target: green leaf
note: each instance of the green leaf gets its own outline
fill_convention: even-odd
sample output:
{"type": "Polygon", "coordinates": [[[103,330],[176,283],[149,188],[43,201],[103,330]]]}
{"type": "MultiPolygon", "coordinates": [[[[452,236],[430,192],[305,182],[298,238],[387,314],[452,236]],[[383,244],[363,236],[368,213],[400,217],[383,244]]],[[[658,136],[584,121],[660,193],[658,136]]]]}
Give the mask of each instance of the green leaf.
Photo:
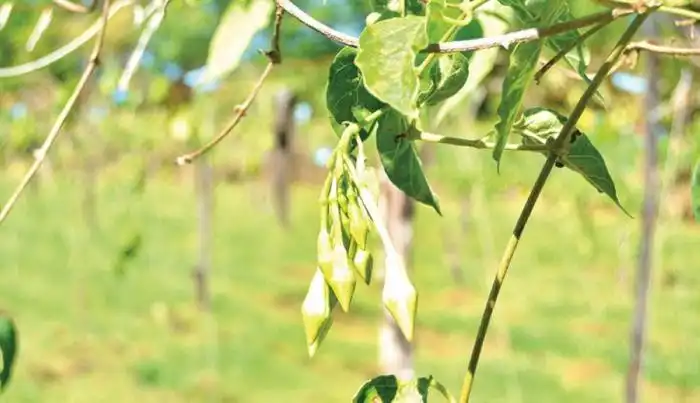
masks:
{"type": "Polygon", "coordinates": [[[432,376],[426,377],[422,377],[405,381],[400,380],[393,375],[380,375],[366,382],[355,395],[352,402],[355,403],[406,403],[427,402],[429,393],[431,387],[437,390],[450,402],[454,402],[454,399],[441,384],[435,381],[432,376]]]}
{"type": "MultiPolygon", "coordinates": [[[[354,48],[345,47],[337,53],[330,67],[329,76],[326,88],[326,104],[331,117],[331,123],[337,135],[340,136],[345,128],[344,122],[358,123],[362,116],[380,109],[384,104],[367,91],[364,85],[361,72],[354,63],[357,53],[354,48]]],[[[363,127],[360,132],[360,136],[364,141],[370,134],[363,127]]]]}
{"type": "Polygon", "coordinates": [[[502,97],[498,109],[499,120],[496,125],[496,143],[492,154],[495,161],[500,165],[500,161],[504,150],[507,143],[509,134],[514,123],[519,115],[524,95],[528,86],[532,81],[542,47],[541,42],[537,41],[536,42],[522,43],[516,45],[511,54],[508,70],[502,86],[502,97]]]}
{"type": "Polygon", "coordinates": [[[390,12],[400,14],[401,12],[401,6],[402,2],[405,2],[406,12],[413,15],[424,15],[425,7],[421,0],[370,0],[370,5],[373,11],[381,13],[390,12]]]}
{"type": "Polygon", "coordinates": [[[696,221],[700,222],[700,159],[695,165],[692,177],[691,184],[691,201],[694,214],[696,221]]]}
{"type": "MultiPolygon", "coordinates": [[[[590,53],[587,47],[581,42],[581,38],[579,30],[572,30],[546,39],[545,44],[556,52],[559,52],[566,48],[571,48],[572,44],[579,43],[573,49],[566,54],[565,60],[587,83],[591,83],[586,73],[587,68],[590,61],[590,53]]],[[[568,8],[556,22],[563,22],[572,20],[575,18],[568,8]]]]}
{"type": "Polygon", "coordinates": [[[442,40],[444,35],[452,28],[454,24],[445,18],[456,20],[462,16],[462,12],[459,8],[447,6],[447,4],[452,4],[456,5],[462,2],[458,0],[432,0],[427,5],[426,10],[427,24],[426,29],[429,41],[432,42],[438,42],[442,40]]]}
{"type": "Polygon", "coordinates": [[[421,92],[419,99],[419,103],[423,103],[427,105],[436,105],[457,93],[465,84],[469,75],[469,61],[466,56],[460,53],[445,55],[439,57],[436,63],[432,64],[429,73],[429,85],[427,89],[421,92]]]}
{"type": "Polygon", "coordinates": [[[274,5],[270,0],[253,0],[245,4],[235,1],[230,3],[215,31],[209,46],[209,51],[204,73],[198,84],[208,83],[220,79],[234,70],[239,64],[241,57],[256,33],[268,25],[274,5]]]}
{"type": "Polygon", "coordinates": [[[409,196],[421,203],[431,206],[441,215],[439,200],[430,187],[425,176],[420,159],[412,141],[406,138],[412,129],[405,117],[394,110],[390,110],[380,117],[376,127],[377,147],[383,167],[391,182],[409,196]]]}
{"type": "Polygon", "coordinates": [[[515,12],[516,17],[520,20],[521,24],[530,27],[534,25],[538,27],[548,25],[559,19],[568,9],[568,5],[566,0],[498,0],[502,4],[511,7],[515,12]]]}
{"type": "Polygon", "coordinates": [[[614,181],[607,168],[604,158],[591,142],[585,134],[581,133],[575,140],[571,147],[568,156],[562,160],[565,166],[579,173],[600,192],[604,193],[614,201],[622,211],[629,216],[629,214],[621,204],[618,198],[614,181]]]}
{"type": "MultiPolygon", "coordinates": [[[[571,48],[573,44],[577,43],[577,45],[565,55],[564,59],[571,68],[576,71],[585,83],[589,85],[593,82],[587,75],[587,69],[590,62],[590,52],[583,42],[581,42],[581,36],[579,30],[573,30],[545,39],[545,45],[558,53],[567,48],[571,48]]],[[[575,18],[567,7],[566,11],[560,17],[556,22],[562,22],[569,21],[575,18]]],[[[605,104],[604,99],[597,89],[595,93],[595,98],[603,105],[605,104]]]]}
{"type": "Polygon", "coordinates": [[[0,392],[6,388],[11,378],[13,367],[17,353],[18,346],[17,331],[14,321],[10,317],[0,314],[0,351],[2,358],[2,366],[0,369],[0,392]]]}
{"type": "MultiPolygon", "coordinates": [[[[576,130],[572,136],[572,143],[568,155],[561,158],[561,163],[566,167],[580,174],[601,193],[606,193],[625,214],[630,215],[621,204],[618,197],[614,181],[607,168],[604,158],[585,134],[576,130]]],[[[567,120],[565,116],[555,111],[546,108],[536,107],[524,111],[523,118],[517,125],[516,129],[523,137],[523,144],[547,144],[547,139],[554,139],[558,136],[567,120]]]]}
{"type": "MultiPolygon", "coordinates": [[[[490,48],[469,54],[470,64],[470,69],[469,76],[465,84],[458,93],[443,102],[436,114],[435,125],[439,126],[443,121],[447,117],[451,114],[453,110],[462,108],[493,69],[499,53],[499,48],[490,48]]],[[[500,35],[508,31],[509,26],[506,22],[509,18],[508,13],[513,11],[509,8],[504,6],[497,2],[488,2],[478,10],[470,26],[463,28],[462,32],[471,26],[478,28],[479,34],[475,37],[483,37],[500,35]]]]}
{"type": "Polygon", "coordinates": [[[416,105],[420,84],[415,65],[416,54],[428,44],[427,36],[425,32],[425,18],[413,16],[409,16],[402,18],[394,18],[381,21],[366,27],[360,36],[359,41],[360,50],[354,62],[362,73],[365,85],[374,96],[390,105],[412,120],[418,118],[418,109],[416,105]]]}
{"type": "MultiPolygon", "coordinates": [[[[575,18],[571,12],[568,3],[562,0],[499,0],[499,3],[512,7],[522,26],[530,27],[535,26],[539,27],[569,21],[575,18]]],[[[580,34],[578,30],[573,30],[545,39],[546,46],[558,52],[578,42],[580,43],[565,55],[565,60],[581,77],[589,86],[591,81],[586,72],[590,59],[590,53],[580,41],[580,34]]],[[[602,95],[596,90],[595,98],[604,104],[602,95]]]]}

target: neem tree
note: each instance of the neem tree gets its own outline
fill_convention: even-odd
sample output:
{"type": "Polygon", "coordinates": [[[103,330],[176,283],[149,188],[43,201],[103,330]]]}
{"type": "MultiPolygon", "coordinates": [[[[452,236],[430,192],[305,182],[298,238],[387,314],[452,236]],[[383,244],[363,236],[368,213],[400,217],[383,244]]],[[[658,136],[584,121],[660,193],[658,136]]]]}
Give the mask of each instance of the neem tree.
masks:
{"type": "MultiPolygon", "coordinates": [[[[686,20],[700,20],[700,14],[687,7],[690,0],[598,0],[605,10],[576,18],[565,0],[372,0],[366,25],[358,39],[336,31],[309,16],[289,0],[275,0],[271,49],[263,53],[270,59],[258,82],[222,132],[201,148],[178,158],[178,164],[187,164],[216,147],[243,118],[269,73],[283,61],[280,46],[282,18],[287,13],[342,47],[329,67],[326,97],[331,126],[339,140],[328,163],[329,172],[320,194],[320,230],[318,236],[318,261],[302,310],[310,356],[314,355],[331,326],[333,310],[349,311],[358,281],[370,284],[372,259],[368,246],[368,233],[377,233],[390,263],[400,259],[377,212],[377,176],[367,164],[363,143],[375,140],[382,167],[393,184],[415,200],[440,212],[439,200],[427,182],[415,144],[419,141],[490,150],[497,167],[506,151],[534,152],[546,158],[521,212],[501,259],[486,303],[467,368],[459,401],[468,402],[490,320],[512,259],[534,207],[554,167],[566,168],[584,177],[598,192],[603,193],[625,213],[603,158],[587,136],[575,128],[591,99],[603,100],[598,90],[608,75],[624,63],[625,56],[643,51],[679,56],[700,55],[700,49],[671,47],[632,40],[647,18],[659,12],[686,20]],[[498,121],[490,135],[480,139],[457,138],[430,133],[436,113],[444,115],[446,102],[463,89],[471,74],[486,75],[490,69],[474,61],[478,51],[500,47],[509,51],[509,64],[502,87],[498,121]],[[524,93],[557,62],[563,61],[579,75],[586,88],[573,110],[567,113],[542,107],[522,109],[524,93]],[[590,57],[584,42],[595,33],[618,20],[628,24],[593,77],[587,74],[590,57]],[[512,32],[483,36],[489,27],[485,20],[495,16],[512,24],[512,32]],[[551,60],[540,68],[539,59],[550,52],[551,60]]],[[[431,377],[403,380],[387,374],[364,383],[353,400],[357,402],[400,402],[426,401],[431,387],[453,402],[449,392],[431,377]]],[[[413,336],[418,295],[407,274],[389,263],[386,272],[382,300],[409,341],[413,336]]],[[[115,11],[106,0],[102,1],[102,21],[93,32],[97,37],[90,61],[75,90],[42,147],[36,161],[0,214],[0,222],[4,220],[22,191],[42,163],[90,75],[97,69],[105,24],[115,11]]],[[[6,382],[12,360],[15,340],[14,326],[5,326],[0,328],[0,344],[5,362],[0,382],[6,382]]],[[[273,3],[268,0],[247,0],[243,9],[260,14],[267,6],[272,16],[273,3]]],[[[700,173],[694,176],[695,202],[700,198],[700,173]]],[[[76,5],[64,0],[53,0],[64,8],[76,5]]],[[[163,13],[169,1],[156,1],[163,13]]],[[[129,0],[114,3],[123,7],[129,0]]]]}

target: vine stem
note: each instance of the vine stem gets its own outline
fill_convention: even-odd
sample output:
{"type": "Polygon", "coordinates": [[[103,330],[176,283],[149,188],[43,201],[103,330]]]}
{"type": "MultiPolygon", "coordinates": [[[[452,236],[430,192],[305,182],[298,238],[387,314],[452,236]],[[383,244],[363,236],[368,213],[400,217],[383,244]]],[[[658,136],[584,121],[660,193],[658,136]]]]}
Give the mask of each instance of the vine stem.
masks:
{"type": "Polygon", "coordinates": [[[100,61],[100,56],[103,46],[105,33],[110,10],[110,0],[104,0],[100,26],[101,27],[90,56],[89,62],[73,92],[60,113],[38,152],[33,163],[0,212],[0,224],[3,223],[19,199],[25,189],[41,167],[46,158],[48,153],[58,137],[66,121],[73,110],[78,99],[85,89],[91,77],[99,65],[100,61]]]}
{"type": "Polygon", "coordinates": [[[636,51],[649,51],[647,52],[662,54],[680,57],[683,56],[700,56],[700,48],[688,48],[674,47],[655,44],[648,41],[642,41],[640,42],[630,43],[626,50],[627,52],[636,51]]]}
{"type": "MultiPolygon", "coordinates": [[[[0,78],[16,77],[33,72],[46,67],[68,55],[79,48],[86,43],[93,37],[103,30],[104,26],[109,19],[113,18],[116,13],[127,6],[131,6],[135,4],[135,0],[121,0],[113,3],[108,12],[106,19],[101,18],[81,34],[77,37],[67,44],[46,55],[34,60],[20,65],[5,67],[0,67],[0,78]]],[[[150,17],[149,13],[146,17],[150,17]]]]}
{"type": "Polygon", "coordinates": [[[269,61],[265,69],[261,75],[250,93],[243,103],[235,108],[235,113],[233,117],[221,132],[200,148],[194,151],[180,156],[176,158],[177,165],[183,165],[190,164],[196,159],[210,151],[232,132],[246,114],[248,110],[255,100],[265,81],[275,66],[282,62],[282,58],[279,39],[283,16],[283,9],[277,5],[275,16],[275,20],[273,26],[273,34],[271,40],[271,50],[263,52],[269,61]]]}
{"type": "MultiPolygon", "coordinates": [[[[496,145],[493,143],[487,142],[482,139],[471,139],[447,136],[425,132],[420,132],[409,138],[412,140],[417,140],[429,143],[436,143],[445,144],[462,147],[466,147],[478,149],[493,149],[496,145]]],[[[517,151],[542,152],[547,152],[549,148],[545,145],[512,144],[507,144],[504,150],[517,151]]]]}
{"type": "Polygon", "coordinates": [[[558,158],[564,155],[568,152],[567,146],[573,129],[585,110],[589,100],[593,97],[596,91],[619,58],[623,55],[626,46],[654,8],[637,15],[618,41],[615,47],[597,73],[575,107],[556,139],[522,210],[514,228],[513,233],[507,245],[497,270],[482,316],[468,365],[468,371],[464,378],[459,403],[468,403],[478,364],[490,321],[502,286],[511,262],[529,218],[558,158]]]}
{"type": "MultiPolygon", "coordinates": [[[[431,44],[426,47],[422,52],[435,53],[452,53],[473,51],[497,47],[508,48],[516,43],[529,42],[556,35],[604,22],[609,22],[626,15],[633,14],[634,10],[626,6],[621,8],[604,11],[561,23],[541,28],[530,28],[491,37],[431,44]]],[[[276,0],[277,4],[303,24],[320,33],[329,39],[343,45],[355,48],[359,46],[358,38],[342,33],[331,28],[310,16],[289,0],[276,0]]]]}

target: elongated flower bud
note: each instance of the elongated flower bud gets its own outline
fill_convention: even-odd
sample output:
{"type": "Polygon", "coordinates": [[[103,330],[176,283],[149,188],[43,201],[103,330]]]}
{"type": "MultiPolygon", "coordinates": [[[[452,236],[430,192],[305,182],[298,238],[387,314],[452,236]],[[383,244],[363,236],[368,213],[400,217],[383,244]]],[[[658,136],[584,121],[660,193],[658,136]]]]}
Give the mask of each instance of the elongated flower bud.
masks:
{"type": "Polygon", "coordinates": [[[334,245],[333,254],[333,263],[331,276],[327,280],[343,311],[348,312],[352,300],[356,286],[356,279],[352,268],[351,269],[347,251],[342,243],[334,245]]]}
{"type": "Polygon", "coordinates": [[[325,280],[320,268],[317,269],[312,279],[307,293],[301,308],[306,337],[307,345],[313,344],[318,338],[320,334],[325,328],[329,328],[332,322],[332,316],[331,316],[333,305],[331,300],[332,296],[331,290],[325,280]]]}
{"type": "Polygon", "coordinates": [[[417,292],[407,275],[403,263],[399,257],[389,258],[387,263],[386,274],[382,296],[384,305],[390,313],[408,341],[412,341],[414,333],[416,311],[417,305],[417,292]],[[393,267],[388,267],[392,265],[397,265],[393,267]]]}

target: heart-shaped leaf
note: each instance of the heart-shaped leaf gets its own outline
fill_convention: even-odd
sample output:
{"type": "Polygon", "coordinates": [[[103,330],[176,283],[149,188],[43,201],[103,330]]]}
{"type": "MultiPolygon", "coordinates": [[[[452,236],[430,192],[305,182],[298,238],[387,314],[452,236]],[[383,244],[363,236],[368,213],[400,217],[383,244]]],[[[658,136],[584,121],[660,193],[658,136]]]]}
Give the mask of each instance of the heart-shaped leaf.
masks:
{"type": "MultiPolygon", "coordinates": [[[[589,137],[577,130],[572,136],[572,143],[568,155],[561,158],[561,163],[568,168],[580,174],[600,192],[605,194],[612,199],[623,212],[629,216],[629,214],[621,204],[619,200],[614,182],[607,168],[604,158],[591,142],[589,137]]],[[[564,115],[546,108],[537,107],[529,109],[523,112],[523,117],[515,127],[515,131],[520,133],[523,137],[523,144],[535,144],[542,145],[546,144],[548,138],[555,138],[560,134],[567,119],[564,115]]]]}
{"type": "MultiPolygon", "coordinates": [[[[346,46],[337,53],[331,65],[326,90],[326,104],[331,116],[331,123],[337,135],[340,136],[345,128],[343,122],[358,123],[361,117],[381,108],[384,104],[367,91],[364,85],[361,72],[354,63],[357,55],[357,50],[346,46]]],[[[370,135],[364,127],[360,132],[360,136],[364,140],[370,135]]]]}
{"type": "Polygon", "coordinates": [[[418,118],[419,113],[416,103],[420,88],[420,84],[415,65],[416,56],[419,50],[423,49],[428,43],[425,27],[425,17],[408,16],[403,18],[392,18],[377,22],[365,28],[359,38],[359,50],[355,62],[362,73],[366,88],[376,97],[408,117],[412,120],[418,118]]]}

